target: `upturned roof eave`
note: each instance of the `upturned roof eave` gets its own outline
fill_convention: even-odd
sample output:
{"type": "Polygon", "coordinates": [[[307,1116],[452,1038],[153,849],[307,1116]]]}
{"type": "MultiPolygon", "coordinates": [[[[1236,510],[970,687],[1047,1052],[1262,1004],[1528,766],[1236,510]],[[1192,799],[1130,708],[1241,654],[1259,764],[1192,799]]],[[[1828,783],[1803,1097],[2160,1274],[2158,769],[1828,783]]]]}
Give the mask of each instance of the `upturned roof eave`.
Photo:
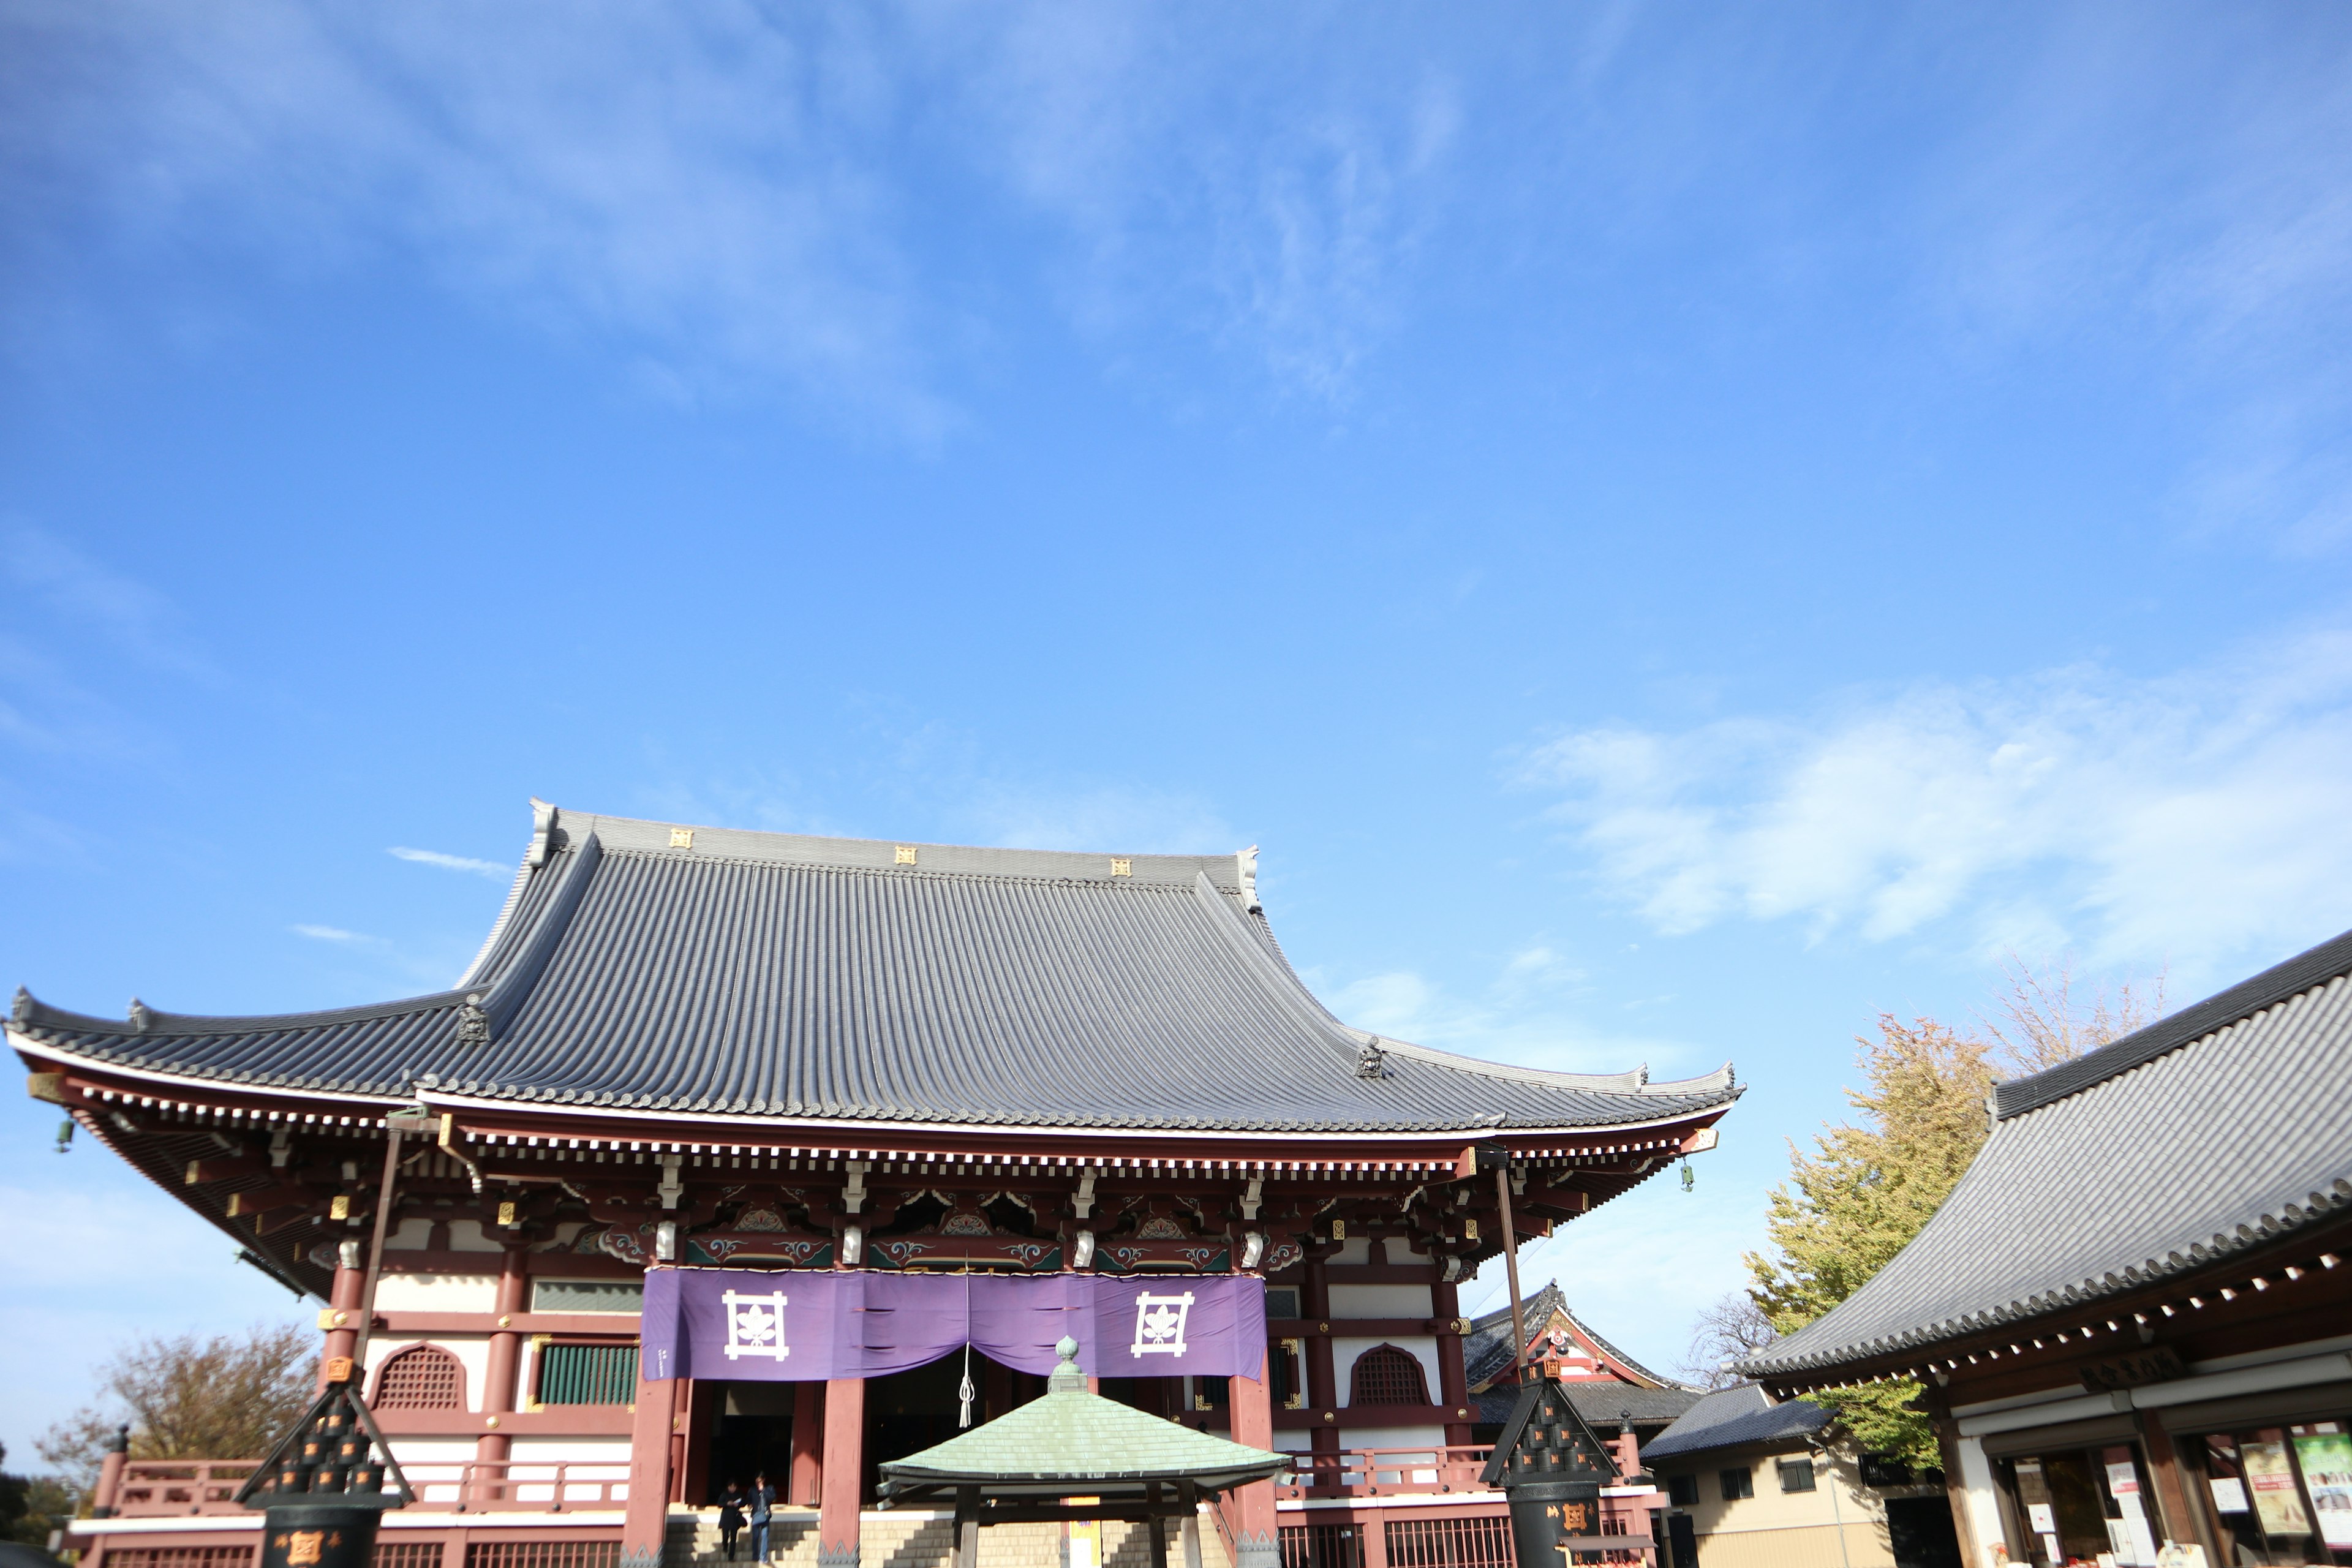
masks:
{"type": "Polygon", "coordinates": [[[339,1103],[385,1109],[418,1104],[478,1119],[525,1122],[617,1124],[606,1136],[657,1142],[729,1142],[730,1133],[763,1142],[788,1134],[856,1134],[870,1142],[917,1135],[976,1139],[1035,1138],[1144,1141],[1175,1138],[1238,1143],[1258,1139],[1328,1143],[1398,1142],[1449,1149],[1479,1140],[1582,1139],[1664,1131],[1688,1124],[1695,1132],[1719,1118],[1745,1090],[1733,1090],[1719,1100],[1633,1121],[1566,1121],[1527,1126],[1474,1122],[1435,1127],[1366,1126],[1324,1129],[1288,1126],[1202,1127],[1172,1122],[1129,1125],[798,1116],[777,1113],[722,1113],[452,1094],[425,1088],[410,1093],[373,1092],[356,1084],[312,1088],[185,1074],[110,1060],[21,1033],[11,1026],[7,1043],[25,1059],[212,1099],[284,1100],[310,1104],[339,1103]]]}

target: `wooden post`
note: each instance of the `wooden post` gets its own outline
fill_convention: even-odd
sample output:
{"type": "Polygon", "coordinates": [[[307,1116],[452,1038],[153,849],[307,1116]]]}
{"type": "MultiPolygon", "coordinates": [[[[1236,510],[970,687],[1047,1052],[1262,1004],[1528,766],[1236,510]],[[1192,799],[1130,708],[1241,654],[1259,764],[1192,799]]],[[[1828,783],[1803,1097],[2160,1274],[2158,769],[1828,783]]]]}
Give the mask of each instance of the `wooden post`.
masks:
{"type": "MultiPolygon", "coordinates": [[[[1234,1490],[1232,1514],[1235,1557],[1234,1568],[1280,1568],[1274,1481],[1268,1479],[1251,1482],[1234,1490]]],[[[1262,1355],[1257,1378],[1236,1376],[1229,1381],[1229,1397],[1233,1442],[1269,1451],[1274,1447],[1268,1370],[1262,1355]]]]}
{"type": "Polygon", "coordinates": [[[2136,1415],[2159,1507],[2158,1525],[2161,1539],[2181,1544],[2202,1544],[2202,1537],[2185,1487],[2172,1440],[2155,1410],[2138,1409],[2136,1415]]]}
{"type": "MultiPolygon", "coordinates": [[[[504,1417],[516,1409],[520,1334],[519,1331],[506,1330],[490,1334],[482,1406],[486,1417],[504,1417]]],[[[526,1245],[519,1242],[506,1247],[494,1300],[494,1312],[508,1318],[527,1310],[528,1275],[526,1245]]],[[[490,1483],[485,1496],[503,1499],[507,1473],[502,1467],[510,1457],[511,1435],[492,1429],[477,1436],[477,1461],[500,1468],[478,1472],[478,1478],[490,1483]]]]}
{"type": "Polygon", "coordinates": [[[979,1525],[979,1489],[976,1485],[957,1488],[954,1524],[954,1568],[977,1568],[979,1525]]]}
{"type": "Polygon", "coordinates": [[[1496,1167],[1496,1179],[1514,1340],[1512,1365],[1514,1384],[1519,1383],[1519,1368],[1528,1350],[1519,1279],[1516,1256],[1516,1236],[1512,1212],[1507,1154],[1496,1167]]]}
{"type": "Polygon", "coordinates": [[[364,1390],[365,1358],[397,1174],[402,1137],[399,1127],[388,1125],[386,1151],[372,1233],[372,1239],[359,1305],[357,1332],[352,1352],[361,1389],[364,1390]]]}
{"type": "Polygon", "coordinates": [[[339,1244],[339,1262],[331,1287],[328,1314],[321,1314],[331,1324],[325,1337],[315,1392],[323,1394],[327,1386],[328,1367],[335,1359],[352,1357],[358,1340],[358,1319],[365,1277],[362,1268],[345,1266],[344,1258],[356,1258],[356,1241],[339,1244]]]}
{"type": "Polygon", "coordinates": [[[125,1425],[118,1427],[116,1434],[108,1442],[100,1474],[92,1493],[92,1516],[100,1520],[113,1516],[128,1459],[129,1426],[125,1425]]]}
{"type": "Polygon", "coordinates": [[[636,1386],[633,1413],[631,1462],[622,1541],[621,1568],[660,1568],[666,1543],[670,1483],[671,1436],[675,1420],[676,1379],[641,1380],[636,1386]]]}
{"type": "Polygon", "coordinates": [[[1336,1369],[1332,1343],[1325,1326],[1331,1316],[1327,1258],[1311,1251],[1306,1262],[1302,1305],[1311,1323],[1306,1348],[1307,1402],[1314,1423],[1309,1434],[1310,1450],[1318,1465],[1309,1477],[1310,1487],[1336,1489],[1341,1478],[1339,1433],[1335,1424],[1325,1422],[1324,1415],[1337,1410],[1336,1369]]]}
{"type": "Polygon", "coordinates": [[[1463,1337],[1454,1331],[1459,1316],[1458,1287],[1454,1282],[1439,1282],[1432,1287],[1433,1313],[1444,1324],[1436,1343],[1440,1377],[1440,1399],[1449,1411],[1443,1441],[1449,1447],[1466,1446],[1472,1442],[1473,1427],[1468,1418],[1461,1414],[1470,1408],[1463,1337]]]}
{"type": "Polygon", "coordinates": [[[1204,1568],[1201,1542],[1198,1484],[1188,1480],[1178,1483],[1178,1497],[1184,1510],[1180,1532],[1185,1568],[1204,1568]]]}
{"type": "Polygon", "coordinates": [[[1968,1502],[1968,1488],[1961,1466],[1957,1426],[1951,1415],[1948,1396],[1941,1386],[1931,1384],[1923,1388],[1924,1400],[1937,1443],[1940,1464],[1946,1475],[1946,1494],[1955,1528],[1956,1538],[1963,1564],[1979,1564],[1987,1562],[1968,1502]]]}
{"type": "Polygon", "coordinates": [[[862,1441],[865,1420],[864,1381],[857,1378],[830,1379],[825,1385],[824,1458],[822,1471],[818,1568],[859,1568],[863,1470],[862,1441]]]}
{"type": "Polygon", "coordinates": [[[799,1506],[814,1507],[821,1503],[820,1480],[823,1470],[825,1384],[807,1380],[794,1384],[788,1498],[799,1506]]]}
{"type": "MultiPolygon", "coordinates": [[[[1161,1485],[1157,1482],[1147,1482],[1145,1489],[1146,1510],[1143,1524],[1147,1538],[1147,1562],[1150,1568],[1168,1568],[1164,1521],[1156,1511],[1161,1498],[1161,1485]]],[[[970,1564],[961,1564],[959,1568],[971,1568],[970,1564]]]]}

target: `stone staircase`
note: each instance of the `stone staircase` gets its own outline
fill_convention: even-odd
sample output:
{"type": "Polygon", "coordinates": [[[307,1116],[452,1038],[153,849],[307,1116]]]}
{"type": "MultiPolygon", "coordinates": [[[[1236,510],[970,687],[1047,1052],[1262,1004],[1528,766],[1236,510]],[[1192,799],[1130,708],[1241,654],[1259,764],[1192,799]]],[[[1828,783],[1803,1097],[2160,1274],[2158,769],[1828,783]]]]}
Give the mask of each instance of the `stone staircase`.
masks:
{"type": "MultiPolygon", "coordinates": [[[[952,1568],[952,1522],[950,1518],[868,1512],[861,1523],[861,1568],[952,1568]]],[[[979,1542],[980,1568],[1066,1568],[1062,1526],[1040,1523],[993,1526],[982,1531],[979,1542]]],[[[692,1524],[674,1513],[665,1568],[728,1568],[713,1510],[702,1511],[692,1524]]],[[[771,1531],[770,1568],[817,1568],[817,1513],[813,1510],[777,1511],[771,1531]]],[[[1149,1543],[1142,1525],[1107,1521],[1102,1526],[1106,1560],[1100,1568],[1149,1568],[1149,1543]]],[[[1232,1568],[1214,1519],[1202,1517],[1200,1529],[1203,1568],[1232,1568]]],[[[1169,1568],[1184,1568],[1181,1538],[1172,1521],[1167,1528],[1169,1568]]],[[[749,1528],[738,1537],[736,1563],[751,1568],[749,1528]]]]}

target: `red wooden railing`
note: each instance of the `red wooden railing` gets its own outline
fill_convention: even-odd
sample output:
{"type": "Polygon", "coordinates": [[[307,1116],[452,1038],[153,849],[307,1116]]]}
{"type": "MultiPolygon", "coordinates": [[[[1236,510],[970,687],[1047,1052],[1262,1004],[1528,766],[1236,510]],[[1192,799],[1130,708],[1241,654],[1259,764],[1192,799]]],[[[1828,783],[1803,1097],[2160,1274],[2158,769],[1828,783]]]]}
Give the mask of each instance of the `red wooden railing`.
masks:
{"type": "Polygon", "coordinates": [[[131,1461],[123,1466],[112,1505],[118,1516],[153,1517],[246,1512],[232,1500],[236,1491],[258,1467],[258,1460],[227,1461],[184,1460],[181,1461],[131,1461]]]}
{"type": "Polygon", "coordinates": [[[1296,1476],[1276,1479],[1278,1498],[1361,1498],[1485,1490],[1479,1477],[1492,1453],[1492,1446],[1431,1446],[1416,1447],[1349,1448],[1324,1454],[1302,1453],[1292,1455],[1296,1476]]]}
{"type": "MultiPolygon", "coordinates": [[[[627,1498],[629,1462],[622,1458],[605,1461],[420,1461],[403,1467],[420,1510],[454,1512],[557,1512],[622,1508],[627,1498]]],[[[233,1501],[235,1492],[258,1464],[247,1461],[134,1461],[125,1466],[114,1507],[122,1517],[157,1517],[241,1513],[247,1511],[233,1501]]]]}

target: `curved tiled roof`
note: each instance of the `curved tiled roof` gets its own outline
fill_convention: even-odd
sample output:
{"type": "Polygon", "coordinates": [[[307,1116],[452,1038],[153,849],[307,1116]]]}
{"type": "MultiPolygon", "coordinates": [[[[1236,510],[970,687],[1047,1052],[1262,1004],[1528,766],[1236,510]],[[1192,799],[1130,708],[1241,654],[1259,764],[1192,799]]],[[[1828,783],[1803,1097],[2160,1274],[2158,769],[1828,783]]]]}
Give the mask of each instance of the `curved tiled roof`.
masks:
{"type": "Polygon", "coordinates": [[[1037,1127],[1412,1131],[1601,1127],[1664,1121],[1725,1106],[1738,1094],[1728,1070],[1678,1084],[1495,1066],[1349,1029],[1325,1011],[1290,969],[1255,900],[1255,857],[1097,856],[747,833],[541,809],[533,844],[499,921],[460,989],[371,1007],[260,1018],[201,1018],[137,1009],[129,1024],[65,1013],[19,994],[12,1029],[26,1043],[71,1058],[199,1080],[394,1098],[422,1088],[494,1101],[660,1112],[1037,1127]],[[1358,1074],[1368,1047],[1378,1054],[1380,1076],[1358,1074]]]}
{"type": "Polygon", "coordinates": [[[1804,1399],[1773,1404],[1761,1387],[1749,1383],[1706,1394],[1641,1450],[1644,1462],[1711,1452],[1745,1445],[1767,1443],[1796,1447],[1829,1424],[1828,1411],[1804,1399]]]}
{"type": "Polygon", "coordinates": [[[2347,933],[2158,1025],[2032,1078],[2005,1085],[1990,1136],[1946,1202],[1906,1248],[1828,1315],[1738,1363],[1750,1377],[1814,1380],[1854,1363],[1902,1354],[1978,1331],[2099,1300],[2209,1267],[2323,1219],[2352,1213],[2352,935],[2347,933]]]}
{"type": "MultiPolygon", "coordinates": [[[[1598,1352],[1651,1386],[1662,1389],[1686,1389],[1690,1386],[1653,1372],[1599,1334],[1567,1307],[1565,1295],[1555,1279],[1522,1301],[1521,1317],[1531,1337],[1539,1334],[1556,1313],[1565,1318],[1598,1352]]],[[[1474,1389],[1486,1384],[1510,1366],[1513,1355],[1511,1310],[1507,1299],[1505,1304],[1475,1318],[1465,1343],[1465,1382],[1474,1389]]],[[[1630,1392],[1641,1385],[1619,1384],[1630,1392]]]]}

